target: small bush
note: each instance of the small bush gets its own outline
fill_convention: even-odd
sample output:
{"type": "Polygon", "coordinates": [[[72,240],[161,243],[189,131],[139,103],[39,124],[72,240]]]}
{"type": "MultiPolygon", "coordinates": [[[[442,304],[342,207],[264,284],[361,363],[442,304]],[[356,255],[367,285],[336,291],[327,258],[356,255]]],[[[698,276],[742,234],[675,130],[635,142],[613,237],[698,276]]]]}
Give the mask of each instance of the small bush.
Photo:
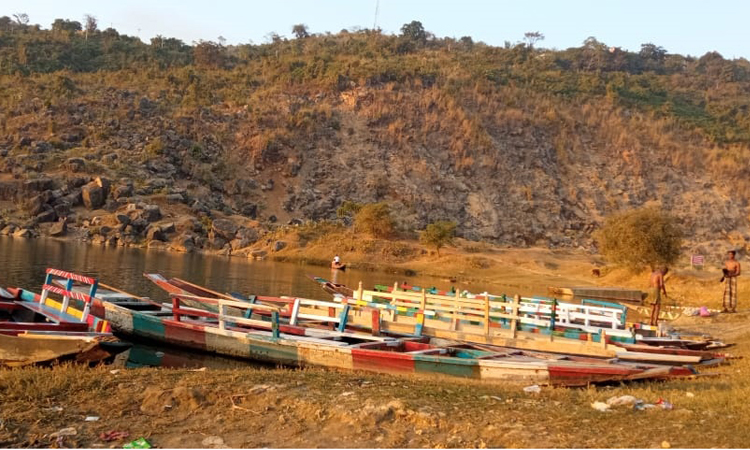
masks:
{"type": "Polygon", "coordinates": [[[655,208],[642,208],[616,214],[608,217],[603,227],[594,234],[602,255],[607,259],[613,262],[624,266],[633,271],[672,265],[676,262],[680,255],[683,232],[673,217],[655,208]]]}
{"type": "Polygon", "coordinates": [[[356,232],[368,233],[377,238],[386,238],[392,235],[395,228],[393,220],[390,215],[388,204],[382,203],[376,203],[364,205],[356,214],[354,220],[354,228],[356,232]]]}

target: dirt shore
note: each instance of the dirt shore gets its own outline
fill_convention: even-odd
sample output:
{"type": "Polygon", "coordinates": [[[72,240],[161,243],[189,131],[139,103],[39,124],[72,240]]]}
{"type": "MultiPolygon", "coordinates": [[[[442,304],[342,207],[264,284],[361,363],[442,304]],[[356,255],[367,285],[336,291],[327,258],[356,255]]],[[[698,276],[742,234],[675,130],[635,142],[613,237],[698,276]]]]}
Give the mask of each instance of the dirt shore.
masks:
{"type": "MultiPolygon", "coordinates": [[[[522,385],[440,380],[309,369],[302,370],[253,368],[220,370],[83,368],[73,366],[0,370],[0,447],[119,447],[142,436],[157,447],[307,447],[311,448],[370,447],[542,447],[745,447],[750,436],[747,397],[750,393],[750,365],[745,358],[719,368],[701,370],[715,377],[573,389],[544,387],[539,394],[525,393],[522,385]],[[653,404],[661,398],[675,405],[673,410],[653,409],[638,412],[630,407],[613,408],[611,412],[597,412],[590,403],[629,394],[653,404]],[[128,437],[107,443],[100,435],[112,431],[128,432],[128,437]],[[60,438],[53,435],[66,427],[75,429],[75,434],[60,438]],[[97,421],[85,421],[88,416],[98,417],[97,421]]],[[[722,334],[739,343],[732,353],[750,357],[750,336],[745,330],[746,315],[739,314],[706,321],[683,319],[682,327],[722,334]]]]}

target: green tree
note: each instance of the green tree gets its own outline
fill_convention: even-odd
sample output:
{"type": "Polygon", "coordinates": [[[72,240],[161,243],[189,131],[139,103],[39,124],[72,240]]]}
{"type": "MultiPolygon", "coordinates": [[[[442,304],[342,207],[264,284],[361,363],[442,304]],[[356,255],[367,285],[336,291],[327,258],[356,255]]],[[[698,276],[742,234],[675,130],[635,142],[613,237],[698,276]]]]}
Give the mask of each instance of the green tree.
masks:
{"type": "Polygon", "coordinates": [[[390,215],[389,207],[385,202],[365,204],[356,214],[354,218],[354,230],[357,232],[368,233],[375,237],[382,238],[386,238],[392,235],[395,228],[393,220],[390,215]]]}
{"type": "Polygon", "coordinates": [[[452,221],[436,221],[436,222],[429,224],[424,231],[420,233],[420,242],[429,246],[434,246],[439,257],[439,250],[446,245],[450,245],[453,241],[457,224],[452,221]]]}
{"type": "Polygon", "coordinates": [[[411,41],[422,44],[426,42],[427,34],[421,22],[415,20],[408,24],[404,24],[401,28],[401,35],[411,41]]]}
{"type": "Polygon", "coordinates": [[[526,40],[529,48],[533,48],[536,42],[543,40],[544,40],[545,36],[540,32],[537,31],[533,32],[526,32],[524,35],[524,40],[526,40]]]}
{"type": "Polygon", "coordinates": [[[295,36],[297,39],[301,39],[308,38],[310,35],[308,29],[308,27],[304,24],[297,24],[292,27],[292,32],[295,36]]]}
{"type": "Polygon", "coordinates": [[[682,243],[683,233],[675,218],[655,208],[640,208],[612,215],[607,218],[603,227],[593,235],[603,256],[616,264],[620,264],[633,271],[638,271],[647,268],[655,269],[662,266],[669,266],[675,263],[681,254],[680,248],[682,243]]]}
{"type": "Polygon", "coordinates": [[[82,26],[80,22],[62,19],[56,19],[53,23],[51,28],[54,31],[72,33],[82,30],[82,26]]]}

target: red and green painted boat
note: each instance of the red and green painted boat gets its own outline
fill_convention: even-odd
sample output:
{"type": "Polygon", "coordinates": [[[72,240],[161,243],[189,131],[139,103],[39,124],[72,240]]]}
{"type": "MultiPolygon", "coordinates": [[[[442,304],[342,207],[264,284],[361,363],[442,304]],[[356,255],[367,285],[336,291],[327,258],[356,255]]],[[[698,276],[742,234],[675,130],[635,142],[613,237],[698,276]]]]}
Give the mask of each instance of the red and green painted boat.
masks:
{"type": "Polygon", "coordinates": [[[694,375],[694,371],[686,368],[634,364],[620,365],[598,361],[585,363],[562,358],[551,360],[518,354],[517,350],[501,351],[480,348],[468,344],[444,345],[441,341],[428,338],[395,338],[348,332],[346,327],[349,306],[339,304],[340,313],[333,317],[316,317],[308,320],[300,315],[296,321],[284,323],[280,320],[280,308],[267,304],[278,298],[257,296],[258,304],[221,298],[210,298],[171,292],[172,304],[162,304],[139,298],[137,303],[151,303],[153,310],[129,309],[127,301],[117,304],[94,297],[91,311],[109,322],[116,331],[143,339],[223,355],[290,366],[311,366],[401,374],[479,379],[494,382],[505,381],[528,382],[558,385],[585,385],[590,383],[694,375]],[[271,313],[267,315],[241,317],[227,314],[228,308],[271,313]],[[194,308],[183,305],[184,300],[201,303],[212,308],[194,308]],[[336,324],[336,331],[318,327],[325,321],[336,324]]]}
{"type": "Polygon", "coordinates": [[[24,365],[57,362],[69,360],[84,363],[95,363],[112,357],[130,347],[129,343],[123,342],[112,335],[109,325],[104,321],[89,315],[69,304],[72,295],[83,299],[85,304],[86,297],[46,284],[41,295],[19,288],[0,289],[0,365],[15,367],[24,365]],[[50,297],[50,293],[63,295],[63,300],[56,300],[50,297]]]}

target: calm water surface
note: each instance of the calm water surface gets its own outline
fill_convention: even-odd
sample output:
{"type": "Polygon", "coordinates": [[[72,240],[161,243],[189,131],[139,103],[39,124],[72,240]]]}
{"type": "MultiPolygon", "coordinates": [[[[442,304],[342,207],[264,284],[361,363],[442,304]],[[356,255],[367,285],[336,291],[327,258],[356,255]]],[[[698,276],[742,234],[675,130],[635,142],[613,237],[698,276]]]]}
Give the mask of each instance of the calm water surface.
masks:
{"type": "Polygon", "coordinates": [[[168,300],[161,290],[143,277],[143,273],[159,273],[167,277],[176,277],[223,292],[237,292],[247,295],[294,295],[300,297],[325,299],[329,297],[307,275],[319,276],[331,280],[335,275],[338,282],[355,288],[361,280],[365,288],[371,288],[375,284],[392,284],[396,281],[406,281],[419,286],[437,286],[448,290],[451,286],[447,281],[431,277],[408,277],[378,272],[348,269],[344,272],[332,271],[326,267],[268,261],[259,261],[221,256],[176,253],[151,249],[115,248],[76,242],[66,242],[49,239],[20,240],[0,235],[0,287],[22,287],[39,292],[43,283],[46,268],[51,267],[95,277],[102,282],[137,295],[150,297],[156,300],[168,300]]]}

